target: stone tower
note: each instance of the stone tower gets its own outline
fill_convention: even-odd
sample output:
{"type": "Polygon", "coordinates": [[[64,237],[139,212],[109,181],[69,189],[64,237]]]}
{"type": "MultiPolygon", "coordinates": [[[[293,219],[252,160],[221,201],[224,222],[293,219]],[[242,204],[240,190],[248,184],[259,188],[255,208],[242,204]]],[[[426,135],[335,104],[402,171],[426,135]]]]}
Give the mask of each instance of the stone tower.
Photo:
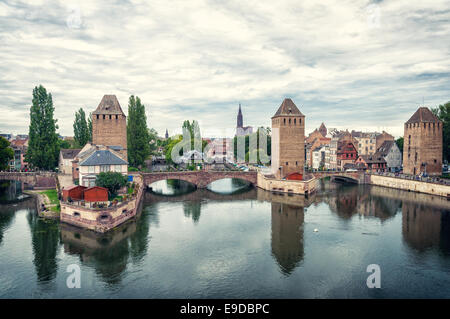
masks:
{"type": "Polygon", "coordinates": [[[420,107],[404,125],[403,169],[403,173],[417,175],[424,171],[430,175],[442,175],[443,141],[443,123],[426,107],[420,107]]]}
{"type": "Polygon", "coordinates": [[[282,178],[294,173],[299,173],[303,175],[305,158],[305,117],[300,111],[291,99],[287,98],[283,102],[275,114],[272,118],[272,140],[271,149],[272,173],[278,178],[282,178]]]}
{"type": "Polygon", "coordinates": [[[114,95],[104,95],[96,110],[92,114],[92,134],[93,144],[108,146],[116,150],[122,155],[123,159],[127,160],[127,140],[126,117],[121,108],[116,96],[114,95]]]}

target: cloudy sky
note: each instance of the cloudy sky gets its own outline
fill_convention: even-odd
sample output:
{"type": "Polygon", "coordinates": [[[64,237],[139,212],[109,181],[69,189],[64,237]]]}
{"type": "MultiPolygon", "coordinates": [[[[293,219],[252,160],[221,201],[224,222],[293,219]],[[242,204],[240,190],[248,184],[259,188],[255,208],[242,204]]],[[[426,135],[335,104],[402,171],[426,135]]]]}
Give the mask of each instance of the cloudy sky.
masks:
{"type": "Polygon", "coordinates": [[[32,90],[34,86],[42,84],[52,93],[61,135],[73,135],[74,112],[81,107],[90,112],[96,108],[104,94],[116,94],[126,114],[129,95],[138,95],[146,106],[149,126],[155,128],[162,135],[167,127],[170,133],[179,132],[183,119],[198,119],[203,135],[232,134],[235,126],[238,103],[242,102],[244,125],[269,126],[271,117],[285,97],[291,97],[306,117],[307,133],[324,122],[329,127],[380,131],[385,129],[397,136],[402,134],[403,124],[424,101],[426,106],[434,106],[450,101],[450,0],[416,1],[407,0],[387,1],[356,1],[351,0],[327,1],[221,1],[217,0],[161,1],[4,1],[0,2],[0,132],[27,133],[32,90]]]}

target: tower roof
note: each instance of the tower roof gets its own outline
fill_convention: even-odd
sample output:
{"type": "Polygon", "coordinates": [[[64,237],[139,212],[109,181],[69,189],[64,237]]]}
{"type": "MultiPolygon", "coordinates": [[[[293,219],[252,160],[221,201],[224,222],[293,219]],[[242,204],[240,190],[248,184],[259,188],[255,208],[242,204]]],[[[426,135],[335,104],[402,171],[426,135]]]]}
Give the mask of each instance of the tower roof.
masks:
{"type": "Polygon", "coordinates": [[[277,111],[273,117],[289,115],[304,116],[297,107],[294,103],[290,98],[286,98],[282,103],[277,111]]]}
{"type": "Polygon", "coordinates": [[[104,95],[100,103],[97,108],[93,113],[94,114],[119,114],[124,115],[118,100],[116,96],[114,95],[104,95]]]}
{"type": "Polygon", "coordinates": [[[440,120],[426,107],[420,107],[412,116],[406,123],[410,123],[427,122],[440,122],[440,120]]]}

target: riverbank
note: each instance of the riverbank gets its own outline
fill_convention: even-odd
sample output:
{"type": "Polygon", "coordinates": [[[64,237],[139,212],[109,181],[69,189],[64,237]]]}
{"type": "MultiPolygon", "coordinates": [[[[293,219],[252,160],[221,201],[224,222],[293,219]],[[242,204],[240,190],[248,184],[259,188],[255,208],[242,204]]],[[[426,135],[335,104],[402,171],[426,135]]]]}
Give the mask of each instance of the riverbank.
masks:
{"type": "Polygon", "coordinates": [[[386,187],[391,188],[422,193],[433,195],[441,196],[450,199],[450,186],[448,185],[434,183],[421,181],[411,180],[393,177],[371,174],[370,177],[370,184],[373,185],[386,187]]]}
{"type": "Polygon", "coordinates": [[[57,195],[56,189],[48,189],[46,190],[24,190],[23,193],[34,197],[36,201],[36,210],[39,217],[47,218],[52,219],[60,219],[60,205],[58,200],[57,195]]]}

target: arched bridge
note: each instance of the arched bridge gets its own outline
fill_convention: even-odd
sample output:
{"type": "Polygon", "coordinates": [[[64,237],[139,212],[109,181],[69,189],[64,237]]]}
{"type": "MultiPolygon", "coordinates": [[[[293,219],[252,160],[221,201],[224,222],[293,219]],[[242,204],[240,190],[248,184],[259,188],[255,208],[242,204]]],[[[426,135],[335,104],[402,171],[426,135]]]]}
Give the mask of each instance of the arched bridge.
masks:
{"type": "Polygon", "coordinates": [[[350,183],[363,184],[369,183],[369,175],[368,175],[363,172],[330,172],[327,171],[323,172],[314,172],[313,175],[317,178],[319,179],[327,177],[331,177],[332,182],[333,181],[341,181],[350,183]]]}
{"type": "Polygon", "coordinates": [[[165,172],[161,172],[143,173],[144,182],[147,186],[155,182],[163,180],[173,179],[186,181],[196,185],[197,188],[206,188],[207,185],[217,180],[228,178],[232,178],[241,179],[249,182],[252,184],[256,185],[257,181],[257,171],[250,171],[246,172],[242,171],[201,171],[185,171],[165,172]]]}
{"type": "Polygon", "coordinates": [[[37,188],[52,188],[56,187],[56,183],[55,178],[56,178],[56,174],[52,172],[0,172],[0,180],[12,180],[21,182],[37,188]]]}

